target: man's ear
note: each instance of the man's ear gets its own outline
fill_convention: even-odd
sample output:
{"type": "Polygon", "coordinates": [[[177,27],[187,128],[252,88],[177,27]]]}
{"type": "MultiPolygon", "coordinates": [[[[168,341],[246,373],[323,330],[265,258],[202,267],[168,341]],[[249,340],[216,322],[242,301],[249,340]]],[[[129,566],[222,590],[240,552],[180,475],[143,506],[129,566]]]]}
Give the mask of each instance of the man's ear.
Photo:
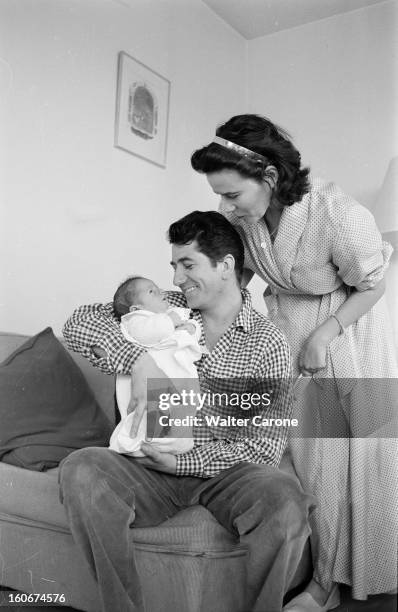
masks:
{"type": "Polygon", "coordinates": [[[272,165],[268,165],[264,171],[263,176],[263,181],[267,183],[272,191],[277,185],[279,176],[278,171],[276,167],[272,165]]]}
{"type": "Polygon", "coordinates": [[[221,263],[222,267],[222,279],[227,279],[233,275],[235,275],[235,259],[232,254],[227,254],[220,263],[221,263]]]}

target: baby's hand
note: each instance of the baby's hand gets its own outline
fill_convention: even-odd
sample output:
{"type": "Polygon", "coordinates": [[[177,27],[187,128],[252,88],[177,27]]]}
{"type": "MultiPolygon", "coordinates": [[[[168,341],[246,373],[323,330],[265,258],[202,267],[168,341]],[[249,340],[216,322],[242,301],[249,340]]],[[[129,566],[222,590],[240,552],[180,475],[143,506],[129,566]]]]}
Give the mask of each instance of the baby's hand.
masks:
{"type": "Polygon", "coordinates": [[[167,313],[173,323],[175,328],[179,327],[180,325],[184,323],[184,322],[180,316],[174,311],[167,313]]]}
{"type": "Polygon", "coordinates": [[[176,329],[181,330],[185,330],[192,335],[194,335],[196,331],[196,327],[195,326],[192,322],[186,321],[185,322],[179,325],[178,326],[176,329]]]}

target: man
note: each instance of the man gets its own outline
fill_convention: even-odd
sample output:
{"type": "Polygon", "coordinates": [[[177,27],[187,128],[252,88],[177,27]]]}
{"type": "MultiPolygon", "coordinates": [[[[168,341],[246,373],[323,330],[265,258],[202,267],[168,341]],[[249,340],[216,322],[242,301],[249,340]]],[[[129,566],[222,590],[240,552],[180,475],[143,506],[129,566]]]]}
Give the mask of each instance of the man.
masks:
{"type": "MultiPolygon", "coordinates": [[[[144,458],[128,457],[103,448],[88,448],[72,453],[62,463],[60,473],[61,494],[74,539],[82,551],[98,583],[104,612],[143,612],[144,606],[133,552],[129,543],[129,528],[133,525],[146,526],[159,524],[184,507],[198,503],[204,505],[222,525],[237,535],[248,550],[246,611],[275,612],[281,608],[287,578],[293,570],[292,559],[298,555],[286,534],[306,533],[310,498],[303,494],[296,481],[277,469],[286,443],[287,428],[278,426],[270,420],[290,418],[290,351],[282,333],[264,316],[253,310],[248,292],[240,289],[244,252],[240,235],[220,213],[195,211],[169,227],[175,285],[182,291],[166,293],[170,303],[191,308],[195,319],[202,327],[203,356],[196,364],[202,391],[218,393],[228,390],[227,401],[217,405],[208,402],[201,412],[205,423],[194,427],[194,449],[179,455],[160,453],[143,443],[144,458]],[[287,505],[296,529],[283,524],[285,513],[278,511],[287,505]],[[249,405],[228,405],[228,397],[244,396],[249,405]],[[225,426],[213,419],[239,417],[241,421],[225,426]]],[[[132,374],[132,397],[130,407],[135,411],[133,435],[145,410],[146,383],[149,378],[163,378],[162,374],[142,348],[125,342],[109,304],[80,307],[65,325],[64,334],[69,346],[89,358],[93,364],[110,373],[119,372],[132,374]]]]}

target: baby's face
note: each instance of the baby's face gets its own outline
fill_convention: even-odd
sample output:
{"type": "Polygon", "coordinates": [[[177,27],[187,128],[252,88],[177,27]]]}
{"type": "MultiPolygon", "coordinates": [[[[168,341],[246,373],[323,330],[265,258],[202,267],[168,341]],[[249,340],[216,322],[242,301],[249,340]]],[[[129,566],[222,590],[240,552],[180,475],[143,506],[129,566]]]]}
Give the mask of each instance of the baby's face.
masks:
{"type": "Polygon", "coordinates": [[[166,312],[169,306],[169,304],[164,294],[154,282],[148,279],[140,279],[136,281],[136,289],[135,293],[136,297],[134,305],[138,306],[155,313],[166,312]]]}

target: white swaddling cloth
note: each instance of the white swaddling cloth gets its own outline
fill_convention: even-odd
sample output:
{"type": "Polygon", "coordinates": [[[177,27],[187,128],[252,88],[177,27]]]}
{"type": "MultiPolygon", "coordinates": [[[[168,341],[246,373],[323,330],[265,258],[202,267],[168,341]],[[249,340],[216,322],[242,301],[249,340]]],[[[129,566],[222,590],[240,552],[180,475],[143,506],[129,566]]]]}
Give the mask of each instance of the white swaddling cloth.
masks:
{"type": "MultiPolygon", "coordinates": [[[[198,378],[197,371],[194,362],[200,359],[202,352],[198,342],[201,333],[199,323],[189,318],[190,310],[185,308],[170,307],[166,313],[155,313],[141,309],[124,315],[121,319],[121,330],[126,339],[147,348],[149,353],[155,362],[168,378],[173,379],[198,378]],[[194,325],[196,329],[195,335],[183,329],[175,329],[174,325],[167,313],[175,311],[183,321],[188,321],[194,325]]],[[[177,435],[182,433],[182,428],[172,427],[167,437],[153,438],[147,441],[147,419],[145,413],[142,417],[137,434],[134,438],[130,437],[130,431],[134,413],[127,414],[131,391],[131,376],[118,373],[116,380],[116,398],[121,417],[121,421],[115,429],[111,437],[109,448],[120,453],[136,456],[145,456],[140,449],[143,440],[161,452],[168,452],[174,454],[179,454],[191,450],[193,446],[192,427],[183,427],[184,437],[173,436],[173,428],[177,435]]],[[[170,417],[181,416],[181,406],[169,407],[170,417]]],[[[194,415],[196,411],[194,407],[184,407],[184,416],[194,415]]]]}

